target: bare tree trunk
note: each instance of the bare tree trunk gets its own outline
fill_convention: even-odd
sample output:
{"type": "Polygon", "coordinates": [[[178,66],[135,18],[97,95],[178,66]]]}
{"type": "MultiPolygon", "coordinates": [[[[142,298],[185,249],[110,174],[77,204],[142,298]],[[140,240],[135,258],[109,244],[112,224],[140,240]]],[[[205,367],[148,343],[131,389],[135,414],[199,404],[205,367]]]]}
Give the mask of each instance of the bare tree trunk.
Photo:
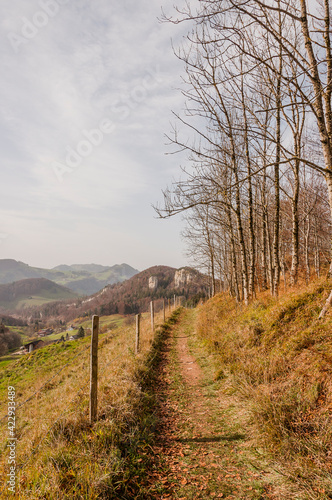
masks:
{"type": "Polygon", "coordinates": [[[308,216],[304,219],[304,251],[305,263],[305,267],[306,273],[305,271],[306,280],[306,284],[308,285],[310,278],[310,270],[309,251],[309,247],[310,227],[310,215],[306,215],[308,216]]]}
{"type": "MultiPolygon", "coordinates": [[[[276,95],[276,154],[274,170],[275,209],[274,233],[273,250],[273,269],[274,267],[273,286],[272,290],[274,296],[278,296],[279,289],[280,275],[279,243],[280,215],[280,178],[279,174],[281,150],[281,89],[282,67],[282,48],[280,42],[279,47],[279,64],[277,80],[276,95]]],[[[281,39],[282,24],[281,23],[281,16],[279,11],[279,34],[281,39]]],[[[280,8],[280,0],[278,0],[278,8],[280,8]]]]}
{"type": "Polygon", "coordinates": [[[239,190],[237,187],[237,193],[236,197],[237,201],[237,208],[235,212],[237,224],[239,242],[240,246],[241,264],[242,286],[243,300],[247,306],[249,302],[248,289],[248,276],[246,256],[245,242],[244,238],[240,206],[240,197],[239,190]]]}
{"type": "Polygon", "coordinates": [[[317,222],[317,218],[315,215],[314,220],[314,226],[315,246],[315,271],[318,278],[320,277],[320,252],[318,235],[317,222]]]}
{"type": "MultiPolygon", "coordinates": [[[[305,41],[305,46],[310,66],[311,81],[315,97],[313,104],[316,113],[316,117],[325,164],[327,170],[325,178],[327,183],[331,215],[332,217],[332,153],[331,149],[332,133],[332,118],[331,109],[332,65],[331,47],[330,36],[330,6],[328,0],[324,0],[325,12],[325,26],[324,37],[326,53],[327,71],[328,70],[326,91],[322,93],[322,85],[319,72],[317,60],[313,49],[311,36],[309,30],[307,9],[305,0],[300,0],[301,8],[301,20],[302,30],[305,41]],[[324,98],[325,109],[323,104],[324,98]]],[[[328,277],[332,277],[332,238],[331,241],[331,259],[328,277]]],[[[329,305],[329,298],[326,304],[329,305]]],[[[324,306],[322,313],[325,309],[324,306]]]]}
{"type": "MultiPolygon", "coordinates": [[[[286,271],[285,252],[285,246],[283,242],[281,240],[280,242],[279,254],[280,256],[280,270],[282,274],[284,285],[284,290],[286,293],[287,289],[286,271]]],[[[281,218],[280,225],[280,230],[282,234],[283,226],[283,221],[281,218]]]]}
{"type": "Polygon", "coordinates": [[[330,307],[331,307],[332,301],[332,291],[331,291],[329,296],[328,297],[320,314],[318,319],[322,319],[325,315],[330,307]]]}
{"type": "Polygon", "coordinates": [[[214,256],[212,251],[210,255],[211,275],[211,291],[212,297],[214,297],[216,293],[216,284],[215,273],[215,269],[214,256]]]}
{"type": "Polygon", "coordinates": [[[272,296],[273,294],[273,269],[271,241],[271,237],[269,227],[269,220],[268,213],[266,213],[265,226],[266,237],[267,243],[267,247],[268,267],[268,272],[269,284],[272,296]]]}
{"type": "Polygon", "coordinates": [[[297,283],[298,276],[299,258],[299,220],[298,211],[299,189],[299,163],[297,160],[294,171],[294,191],[292,201],[292,256],[290,278],[292,286],[297,283]]]}
{"type": "MultiPolygon", "coordinates": [[[[331,219],[332,217],[332,172],[325,175],[327,176],[325,177],[327,184],[328,189],[329,201],[331,212],[331,219]]],[[[327,276],[328,278],[332,277],[332,239],[331,237],[330,248],[330,265],[329,270],[327,276]]]]}
{"type": "Polygon", "coordinates": [[[244,133],[245,149],[247,169],[248,183],[248,198],[249,220],[248,219],[249,227],[249,273],[248,294],[251,299],[254,294],[255,265],[255,239],[254,228],[253,205],[252,173],[250,153],[249,150],[248,125],[246,107],[244,89],[242,58],[241,60],[241,92],[242,108],[244,124],[244,133]]]}
{"type": "Polygon", "coordinates": [[[268,286],[267,284],[268,272],[269,265],[268,264],[269,260],[268,255],[268,246],[267,242],[268,224],[267,219],[266,206],[263,206],[262,219],[262,250],[261,254],[262,264],[262,286],[263,290],[266,290],[268,286]]]}
{"type": "Polygon", "coordinates": [[[237,265],[236,252],[235,241],[232,227],[232,220],[231,213],[229,208],[227,208],[227,213],[230,231],[231,252],[232,270],[233,283],[235,296],[237,302],[240,302],[240,298],[238,282],[237,273],[237,265]]]}
{"type": "MultiPolygon", "coordinates": [[[[262,276],[262,285],[263,291],[267,289],[268,262],[268,258],[267,235],[268,231],[267,212],[267,192],[266,194],[267,184],[266,159],[267,155],[267,132],[269,115],[266,111],[263,131],[264,135],[263,139],[264,143],[263,148],[263,159],[264,163],[263,176],[261,190],[262,216],[262,230],[261,235],[262,239],[261,254],[262,276]]],[[[272,281],[272,273],[270,278],[272,281]]]]}
{"type": "Polygon", "coordinates": [[[284,284],[284,290],[285,292],[287,291],[287,287],[286,270],[286,266],[284,256],[283,254],[281,261],[281,266],[283,278],[284,284]]]}

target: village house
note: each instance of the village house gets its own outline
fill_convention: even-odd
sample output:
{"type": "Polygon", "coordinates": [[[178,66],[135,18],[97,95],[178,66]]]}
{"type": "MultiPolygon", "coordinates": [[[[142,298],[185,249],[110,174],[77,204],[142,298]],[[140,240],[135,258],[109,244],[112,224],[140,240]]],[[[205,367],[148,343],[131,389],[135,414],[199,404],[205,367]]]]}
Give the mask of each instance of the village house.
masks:
{"type": "Polygon", "coordinates": [[[48,328],[40,330],[37,332],[37,336],[39,337],[43,337],[49,335],[50,335],[55,331],[51,328],[48,328]]]}
{"type": "Polygon", "coordinates": [[[24,344],[24,347],[27,353],[30,353],[38,349],[47,345],[44,341],[40,339],[36,339],[31,341],[26,344],[24,344]]]}
{"type": "Polygon", "coordinates": [[[73,335],[69,337],[70,342],[71,340],[75,340],[80,338],[80,336],[76,334],[77,335],[73,335]]]}

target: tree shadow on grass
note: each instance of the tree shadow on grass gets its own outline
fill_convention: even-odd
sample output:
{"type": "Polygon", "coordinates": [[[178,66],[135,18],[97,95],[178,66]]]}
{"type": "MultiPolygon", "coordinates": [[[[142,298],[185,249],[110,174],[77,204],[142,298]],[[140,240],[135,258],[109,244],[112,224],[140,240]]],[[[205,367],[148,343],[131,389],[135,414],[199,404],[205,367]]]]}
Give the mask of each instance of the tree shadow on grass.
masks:
{"type": "Polygon", "coordinates": [[[246,437],[244,434],[236,433],[232,434],[219,436],[212,436],[189,438],[179,438],[175,439],[175,441],[183,443],[203,443],[229,441],[236,441],[245,439],[246,437]]]}

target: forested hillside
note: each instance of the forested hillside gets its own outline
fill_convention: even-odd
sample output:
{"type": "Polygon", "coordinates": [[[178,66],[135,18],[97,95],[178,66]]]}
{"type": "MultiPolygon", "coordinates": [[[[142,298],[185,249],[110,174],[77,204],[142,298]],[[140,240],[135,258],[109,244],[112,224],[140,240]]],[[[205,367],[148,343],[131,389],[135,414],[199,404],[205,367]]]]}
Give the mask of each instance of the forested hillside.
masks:
{"type": "Polygon", "coordinates": [[[167,266],[154,266],[137,274],[128,280],[108,286],[99,292],[88,297],[65,301],[61,302],[57,301],[37,307],[26,308],[18,313],[25,318],[41,318],[45,319],[54,318],[61,318],[68,321],[80,316],[89,316],[93,314],[105,315],[114,314],[134,314],[148,310],[151,300],[160,300],[157,307],[161,307],[162,299],[174,301],[174,295],[182,298],[183,302],[194,304],[208,295],[208,284],[206,276],[191,268],[182,268],[178,270],[167,266]]]}

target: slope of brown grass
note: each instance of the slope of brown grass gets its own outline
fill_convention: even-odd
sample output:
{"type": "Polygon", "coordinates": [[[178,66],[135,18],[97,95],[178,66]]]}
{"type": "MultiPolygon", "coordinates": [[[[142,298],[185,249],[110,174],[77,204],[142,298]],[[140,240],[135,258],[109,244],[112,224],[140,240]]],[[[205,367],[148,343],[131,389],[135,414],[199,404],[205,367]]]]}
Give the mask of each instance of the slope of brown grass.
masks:
{"type": "Polygon", "coordinates": [[[218,295],[200,308],[198,319],[198,334],[214,358],[216,379],[228,379],[229,390],[241,396],[248,406],[255,426],[257,443],[269,451],[273,457],[279,460],[280,470],[305,491],[308,499],[332,498],[332,318],[331,312],[322,320],[318,320],[318,315],[331,288],[331,283],[315,282],[306,289],[286,294],[277,301],[263,294],[248,307],[236,305],[232,299],[225,295],[218,295]]]}

